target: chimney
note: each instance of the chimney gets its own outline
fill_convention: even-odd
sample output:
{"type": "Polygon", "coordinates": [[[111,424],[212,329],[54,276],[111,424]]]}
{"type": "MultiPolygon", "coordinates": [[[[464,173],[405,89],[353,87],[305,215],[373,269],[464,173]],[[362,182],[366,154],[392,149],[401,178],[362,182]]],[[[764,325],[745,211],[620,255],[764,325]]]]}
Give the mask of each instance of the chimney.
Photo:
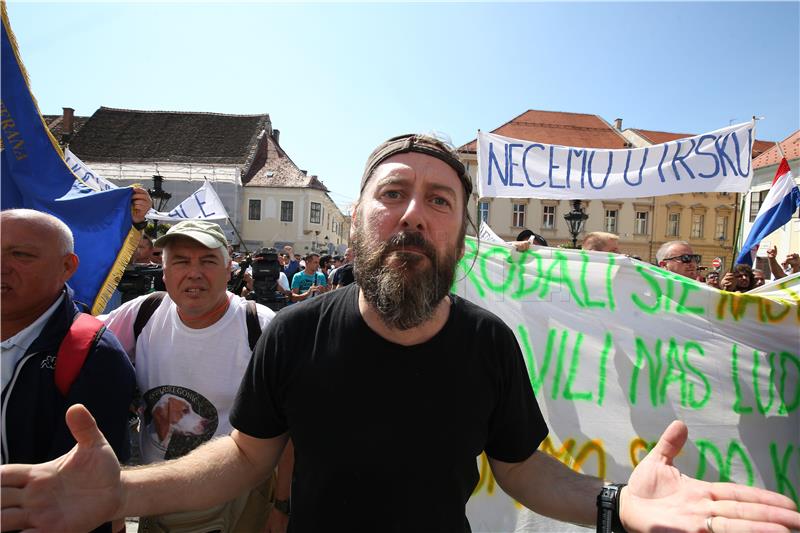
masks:
{"type": "Polygon", "coordinates": [[[63,107],[62,122],[62,129],[63,135],[72,136],[74,132],[74,109],[69,107],[63,107]]]}
{"type": "Polygon", "coordinates": [[[623,119],[620,118],[616,118],[614,122],[614,126],[618,131],[622,131],[622,123],[623,119]]]}
{"type": "Polygon", "coordinates": [[[276,144],[279,144],[280,131],[277,129],[273,129],[272,134],[274,140],[276,144]]]}

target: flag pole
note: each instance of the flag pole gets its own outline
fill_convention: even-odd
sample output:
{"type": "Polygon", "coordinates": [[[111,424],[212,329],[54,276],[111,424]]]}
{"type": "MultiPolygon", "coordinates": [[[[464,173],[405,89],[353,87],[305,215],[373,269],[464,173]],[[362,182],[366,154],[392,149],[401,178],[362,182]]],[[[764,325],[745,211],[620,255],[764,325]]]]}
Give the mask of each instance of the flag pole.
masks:
{"type": "Polygon", "coordinates": [[[244,248],[244,249],[246,253],[250,253],[244,241],[238,231],[232,220],[231,220],[229,216],[227,220],[229,224],[230,223],[237,237],[244,248]]]}
{"type": "Polygon", "coordinates": [[[735,231],[732,246],[732,256],[728,272],[733,272],[739,252],[739,240],[744,217],[745,202],[747,193],[744,194],[742,194],[742,199],[740,205],[738,216],[739,220],[737,224],[736,219],[737,217],[735,213],[735,231]]]}
{"type": "MultiPolygon", "coordinates": [[[[781,160],[786,158],[784,157],[786,157],[779,142],[777,142],[775,143],[779,153],[781,160]]],[[[780,160],[779,163],[780,165],[780,160]]]]}

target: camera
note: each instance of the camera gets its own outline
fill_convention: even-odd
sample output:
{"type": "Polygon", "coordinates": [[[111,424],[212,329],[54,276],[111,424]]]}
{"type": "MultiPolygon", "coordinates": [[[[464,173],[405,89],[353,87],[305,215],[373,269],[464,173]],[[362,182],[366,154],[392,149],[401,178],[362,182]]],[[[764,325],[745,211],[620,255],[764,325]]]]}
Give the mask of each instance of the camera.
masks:
{"type": "Polygon", "coordinates": [[[230,282],[229,289],[236,294],[240,294],[244,283],[244,274],[248,267],[252,268],[253,290],[247,297],[276,311],[286,306],[286,298],[277,289],[277,284],[282,268],[277,259],[277,251],[273,248],[262,248],[239,263],[240,271],[230,282]]]}
{"type": "Polygon", "coordinates": [[[121,301],[124,303],[137,297],[156,291],[161,291],[165,290],[163,282],[163,270],[161,266],[157,265],[132,265],[125,270],[117,288],[122,297],[121,301]]]}

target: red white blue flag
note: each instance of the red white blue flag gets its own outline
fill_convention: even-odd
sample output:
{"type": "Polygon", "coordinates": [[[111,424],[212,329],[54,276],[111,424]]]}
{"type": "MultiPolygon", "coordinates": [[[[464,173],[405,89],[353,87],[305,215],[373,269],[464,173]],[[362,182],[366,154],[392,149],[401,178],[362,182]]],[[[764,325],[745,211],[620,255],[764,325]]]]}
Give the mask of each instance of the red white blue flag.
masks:
{"type": "Polygon", "coordinates": [[[736,261],[737,264],[742,263],[752,266],[759,244],[764,238],[790,221],[793,214],[800,206],[800,190],[794,181],[788,162],[784,156],[781,161],[770,189],[760,208],[755,221],[736,261]]]}

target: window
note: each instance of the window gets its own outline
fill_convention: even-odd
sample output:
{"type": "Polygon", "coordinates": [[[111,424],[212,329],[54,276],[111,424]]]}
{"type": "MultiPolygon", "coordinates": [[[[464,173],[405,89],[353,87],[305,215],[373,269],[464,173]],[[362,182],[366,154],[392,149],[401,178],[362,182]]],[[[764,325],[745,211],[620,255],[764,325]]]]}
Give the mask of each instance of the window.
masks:
{"type": "Polygon", "coordinates": [[[667,232],[667,236],[678,236],[680,228],[680,213],[670,213],[668,216],[667,232]]]}
{"type": "Polygon", "coordinates": [[[261,199],[250,199],[249,202],[248,216],[248,220],[261,220],[261,199]]]}
{"type": "Polygon", "coordinates": [[[479,222],[484,222],[488,224],[489,220],[489,202],[478,202],[478,216],[479,222]]]}
{"type": "Polygon", "coordinates": [[[694,238],[698,239],[703,237],[704,218],[704,214],[693,214],[692,219],[691,238],[694,238]]]}
{"type": "Polygon", "coordinates": [[[614,209],[606,209],[605,212],[604,227],[604,231],[616,234],[617,230],[618,210],[614,209]]]}
{"type": "Polygon", "coordinates": [[[543,208],[542,229],[555,229],[555,223],[556,205],[544,205],[543,208]]]}
{"type": "Polygon", "coordinates": [[[310,207],[311,207],[310,212],[310,222],[318,224],[321,223],[321,219],[322,213],[321,215],[322,208],[321,204],[316,202],[311,202],[310,207]]]}
{"type": "Polygon", "coordinates": [[[647,211],[636,211],[635,226],[634,230],[635,234],[644,235],[648,234],[648,230],[649,214],[647,211]]]}
{"type": "Polygon", "coordinates": [[[718,216],[716,222],[715,237],[719,240],[723,241],[727,240],[728,216],[718,216]]]}
{"type": "Polygon", "coordinates": [[[326,229],[329,230],[330,230],[330,224],[331,220],[330,217],[330,213],[328,213],[327,216],[326,229]]]}
{"type": "Polygon", "coordinates": [[[280,220],[283,222],[293,222],[293,201],[281,201],[281,211],[280,220]]]}
{"type": "Polygon", "coordinates": [[[525,212],[526,204],[513,204],[512,219],[512,227],[524,227],[525,223],[525,212]]]}
{"type": "Polygon", "coordinates": [[[752,191],[750,201],[750,222],[754,222],[757,216],[759,210],[763,201],[766,197],[768,190],[763,191],[753,192],[752,191]]]}

